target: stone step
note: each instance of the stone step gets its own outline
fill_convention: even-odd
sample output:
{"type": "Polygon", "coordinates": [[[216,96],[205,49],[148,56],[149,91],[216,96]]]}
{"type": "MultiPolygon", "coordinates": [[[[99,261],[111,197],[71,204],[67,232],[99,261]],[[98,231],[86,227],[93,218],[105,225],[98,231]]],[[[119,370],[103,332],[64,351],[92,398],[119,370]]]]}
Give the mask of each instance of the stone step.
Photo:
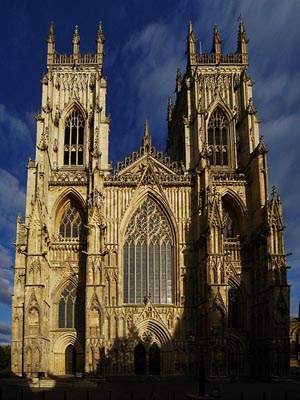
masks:
{"type": "Polygon", "coordinates": [[[65,387],[97,387],[97,383],[96,382],[92,382],[86,379],[82,379],[78,380],[74,379],[63,380],[51,379],[33,379],[31,383],[28,385],[31,387],[48,388],[65,387]]]}

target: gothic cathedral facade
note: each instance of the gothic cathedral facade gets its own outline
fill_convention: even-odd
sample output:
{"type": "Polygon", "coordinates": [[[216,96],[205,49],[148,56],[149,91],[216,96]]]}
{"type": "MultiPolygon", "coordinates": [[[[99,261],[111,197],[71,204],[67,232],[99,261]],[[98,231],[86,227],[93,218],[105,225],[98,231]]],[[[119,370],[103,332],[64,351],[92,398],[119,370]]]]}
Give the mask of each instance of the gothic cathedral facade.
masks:
{"type": "Polygon", "coordinates": [[[187,43],[187,67],[184,75],[177,71],[175,104],[169,97],[168,114],[167,156],[155,149],[146,122],[142,144],[113,170],[108,157],[110,119],[106,112],[106,80],[102,73],[104,37],[100,23],[96,40],[95,55],[80,53],[78,27],[74,31],[72,55],[56,53],[54,27],[51,23],[47,41],[47,73],[42,77],[42,109],[37,115],[36,160],[29,160],[25,220],[19,215],[17,221],[15,276],[12,315],[12,371],[17,375],[33,376],[39,373],[58,376],[79,373],[95,376],[118,374],[192,375],[204,365],[208,377],[286,376],[289,366],[289,288],[287,284],[281,200],[274,187],[269,199],[267,149],[259,132],[259,122],[252,98],[252,80],[248,73],[248,51],[244,23],[239,22],[237,52],[223,55],[218,27],[214,28],[211,53],[197,53],[193,26],[189,24],[187,43]]]}

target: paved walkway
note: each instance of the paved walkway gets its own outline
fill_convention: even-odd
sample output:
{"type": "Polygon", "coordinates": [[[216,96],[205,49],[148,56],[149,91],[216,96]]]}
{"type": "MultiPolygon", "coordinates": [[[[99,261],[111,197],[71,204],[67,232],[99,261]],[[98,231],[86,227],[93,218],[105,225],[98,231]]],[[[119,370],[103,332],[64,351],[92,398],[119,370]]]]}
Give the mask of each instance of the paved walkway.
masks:
{"type": "MultiPolygon", "coordinates": [[[[110,379],[108,378],[104,381],[99,381],[97,388],[67,388],[57,387],[49,389],[42,389],[30,388],[26,385],[23,387],[15,385],[8,385],[0,380],[1,394],[0,400],[107,400],[184,400],[186,394],[197,394],[198,388],[198,384],[194,379],[184,377],[170,378],[146,377],[148,378],[131,379],[110,379]]],[[[219,386],[220,400],[300,400],[300,381],[294,379],[289,381],[268,383],[251,381],[243,382],[211,382],[206,384],[206,392],[211,394],[216,386],[219,386]]]]}

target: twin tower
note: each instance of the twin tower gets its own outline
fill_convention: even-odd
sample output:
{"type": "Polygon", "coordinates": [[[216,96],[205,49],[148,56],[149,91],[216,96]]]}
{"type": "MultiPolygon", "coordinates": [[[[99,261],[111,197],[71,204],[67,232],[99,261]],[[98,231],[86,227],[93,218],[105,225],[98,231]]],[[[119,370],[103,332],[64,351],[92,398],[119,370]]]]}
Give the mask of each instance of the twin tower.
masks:
{"type": "Polygon", "coordinates": [[[167,155],[155,149],[146,123],[142,143],[113,170],[108,160],[109,118],[106,111],[107,82],[102,74],[104,37],[100,23],[96,39],[96,53],[81,55],[79,48],[79,32],[76,26],[73,38],[73,54],[57,54],[53,24],[48,33],[47,70],[42,79],[41,111],[37,114],[36,159],[29,161],[25,218],[18,216],[17,225],[15,276],[12,316],[12,371],[18,375],[65,375],[79,373],[88,376],[147,374],[153,375],[191,375],[204,366],[208,377],[284,376],[288,373],[289,323],[289,288],[287,284],[281,200],[274,187],[269,198],[267,150],[259,133],[259,120],[253,104],[252,81],[247,71],[248,61],[247,39],[244,24],[239,22],[237,53],[222,54],[220,33],[215,25],[211,52],[198,54],[192,24],[188,25],[186,73],[177,72],[175,105],[169,98],[168,115],[167,155]]]}

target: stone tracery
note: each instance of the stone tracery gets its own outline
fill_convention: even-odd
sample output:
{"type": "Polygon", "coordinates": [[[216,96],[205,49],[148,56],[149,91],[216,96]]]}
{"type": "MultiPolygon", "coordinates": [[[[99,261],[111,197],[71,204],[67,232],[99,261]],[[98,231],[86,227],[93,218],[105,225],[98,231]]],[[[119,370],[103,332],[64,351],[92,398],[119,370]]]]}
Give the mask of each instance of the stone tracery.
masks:
{"type": "Polygon", "coordinates": [[[125,242],[123,251],[124,257],[124,303],[130,303],[143,302],[144,298],[151,294],[155,303],[172,303],[172,291],[173,269],[172,256],[173,236],[168,222],[162,212],[152,199],[147,198],[140,206],[133,215],[125,231],[125,242]]]}

